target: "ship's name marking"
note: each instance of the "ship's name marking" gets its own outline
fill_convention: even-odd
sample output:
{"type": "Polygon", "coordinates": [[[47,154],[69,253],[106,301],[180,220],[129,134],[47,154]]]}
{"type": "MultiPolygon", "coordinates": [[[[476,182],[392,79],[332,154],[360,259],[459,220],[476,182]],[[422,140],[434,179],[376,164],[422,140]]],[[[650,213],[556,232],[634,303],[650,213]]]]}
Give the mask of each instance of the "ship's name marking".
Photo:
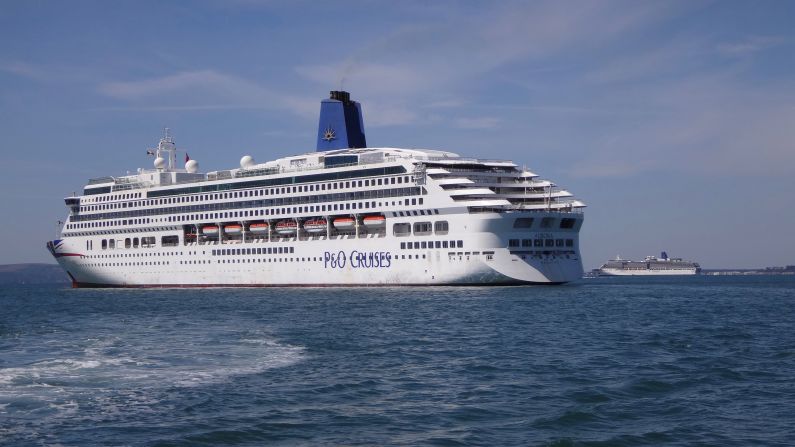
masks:
{"type": "Polygon", "coordinates": [[[362,252],[354,250],[347,253],[342,250],[338,252],[324,252],[324,268],[342,269],[348,266],[355,269],[364,268],[387,268],[391,267],[391,261],[392,257],[391,252],[362,252]]]}

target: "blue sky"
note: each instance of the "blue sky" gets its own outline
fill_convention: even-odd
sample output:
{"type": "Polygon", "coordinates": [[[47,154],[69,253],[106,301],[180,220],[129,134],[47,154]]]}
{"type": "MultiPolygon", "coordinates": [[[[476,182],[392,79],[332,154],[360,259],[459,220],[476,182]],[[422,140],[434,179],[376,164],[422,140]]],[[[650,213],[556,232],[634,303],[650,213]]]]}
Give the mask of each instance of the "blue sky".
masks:
{"type": "Polygon", "coordinates": [[[164,127],[170,127],[178,143],[206,170],[234,167],[244,153],[260,161],[314,149],[319,102],[333,89],[344,88],[362,103],[369,145],[444,149],[471,156],[511,159],[568,189],[588,204],[581,240],[586,269],[612,257],[638,258],[661,251],[699,261],[707,268],[748,267],[795,264],[795,26],[795,2],[608,1],[526,2],[341,2],[209,1],[54,2],[4,1],[0,7],[0,204],[3,210],[1,263],[52,262],[44,246],[66,213],[62,198],[81,189],[88,177],[122,174],[150,164],[144,149],[155,145],[164,127]]]}

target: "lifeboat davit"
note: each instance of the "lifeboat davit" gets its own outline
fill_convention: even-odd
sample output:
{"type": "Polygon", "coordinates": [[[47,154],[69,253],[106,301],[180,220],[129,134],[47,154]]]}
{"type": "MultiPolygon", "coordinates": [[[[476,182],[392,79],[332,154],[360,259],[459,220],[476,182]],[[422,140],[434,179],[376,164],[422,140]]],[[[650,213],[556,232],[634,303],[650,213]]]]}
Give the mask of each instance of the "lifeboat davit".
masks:
{"type": "Polygon", "coordinates": [[[249,228],[252,233],[258,233],[256,234],[267,233],[269,230],[269,225],[266,223],[252,223],[249,228]]]}
{"type": "Polygon", "coordinates": [[[354,218],[344,217],[340,217],[342,218],[337,218],[333,220],[333,224],[335,228],[340,229],[349,229],[354,227],[355,223],[354,218]]]}
{"type": "Polygon", "coordinates": [[[326,231],[327,221],[324,219],[316,219],[312,220],[309,220],[304,223],[303,228],[308,232],[313,233],[317,233],[326,231]]]}
{"type": "Polygon", "coordinates": [[[292,234],[296,232],[297,227],[297,223],[294,221],[282,221],[276,224],[276,232],[280,234],[292,234]]]}
{"type": "Polygon", "coordinates": [[[383,216],[368,216],[363,219],[363,224],[367,227],[377,227],[384,226],[385,224],[385,217],[383,216]]]}
{"type": "Polygon", "coordinates": [[[218,233],[218,226],[213,225],[211,226],[206,226],[202,227],[202,233],[207,236],[216,236],[218,233]]]}
{"type": "Polygon", "coordinates": [[[238,224],[230,224],[232,225],[228,225],[224,226],[224,233],[227,234],[233,235],[242,233],[242,226],[238,224]]]}

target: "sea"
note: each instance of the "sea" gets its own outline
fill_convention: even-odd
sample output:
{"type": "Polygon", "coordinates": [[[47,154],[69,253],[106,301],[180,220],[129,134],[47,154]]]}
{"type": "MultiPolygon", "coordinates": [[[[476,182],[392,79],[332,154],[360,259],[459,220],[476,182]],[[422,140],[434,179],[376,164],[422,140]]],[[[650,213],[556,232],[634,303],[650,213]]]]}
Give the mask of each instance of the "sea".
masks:
{"type": "Polygon", "coordinates": [[[202,289],[164,290],[71,289],[61,285],[0,287],[0,446],[389,446],[795,446],[795,276],[702,276],[671,278],[594,278],[562,286],[491,287],[202,289]]]}

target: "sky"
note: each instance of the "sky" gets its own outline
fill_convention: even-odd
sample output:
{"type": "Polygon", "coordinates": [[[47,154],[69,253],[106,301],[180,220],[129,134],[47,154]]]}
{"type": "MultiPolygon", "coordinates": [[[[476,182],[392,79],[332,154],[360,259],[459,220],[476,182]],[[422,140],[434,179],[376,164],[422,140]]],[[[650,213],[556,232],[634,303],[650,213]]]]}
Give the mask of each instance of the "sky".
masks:
{"type": "Polygon", "coordinates": [[[245,153],[260,161],[314,150],[320,100],[334,89],[346,89],[362,106],[369,146],[441,149],[469,156],[512,160],[565,188],[588,205],[580,238],[586,270],[618,255],[631,260],[662,252],[700,262],[704,268],[752,268],[795,263],[795,1],[610,1],[434,2],[201,0],[195,1],[3,1],[0,5],[0,196],[2,211],[0,263],[53,262],[44,245],[67,214],[63,198],[82,188],[88,178],[124,174],[152,164],[146,154],[168,126],[177,142],[205,170],[234,168],[245,153]]]}

